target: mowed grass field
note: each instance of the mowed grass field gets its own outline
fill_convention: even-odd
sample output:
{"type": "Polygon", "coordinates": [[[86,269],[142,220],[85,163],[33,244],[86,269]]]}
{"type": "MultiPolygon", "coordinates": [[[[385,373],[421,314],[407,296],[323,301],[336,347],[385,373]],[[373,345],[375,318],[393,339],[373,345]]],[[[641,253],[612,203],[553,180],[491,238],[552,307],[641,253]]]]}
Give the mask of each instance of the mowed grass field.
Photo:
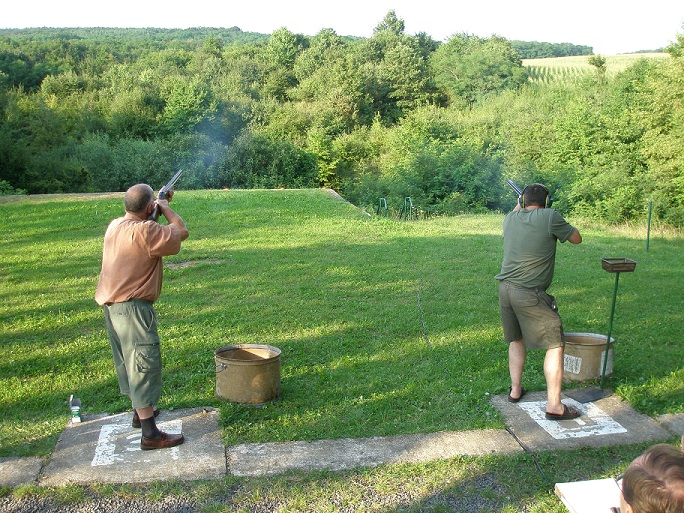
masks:
{"type": "MultiPolygon", "coordinates": [[[[191,233],[180,254],[166,259],[164,289],[157,304],[164,359],[163,409],[206,406],[219,406],[225,444],[372,436],[503,427],[503,419],[491,405],[490,396],[508,392],[507,347],[502,341],[494,275],[499,271],[502,254],[501,213],[407,221],[370,216],[326,190],[261,191],[179,191],[171,204],[185,219],[191,233]],[[215,349],[231,344],[267,344],[281,348],[281,397],[257,409],[216,399],[215,349]]],[[[108,223],[123,213],[122,194],[3,198],[0,205],[4,226],[0,240],[0,456],[48,455],[69,418],[68,399],[71,393],[82,399],[84,415],[128,411],[129,400],[119,394],[101,311],[93,299],[101,262],[102,239],[108,223]]],[[[639,411],[651,415],[684,412],[684,298],[679,285],[684,282],[682,233],[653,228],[649,252],[645,249],[645,226],[611,228],[569,219],[584,235],[583,245],[559,245],[555,280],[550,293],[556,295],[566,331],[607,333],[615,276],[602,270],[601,257],[626,257],[638,261],[635,272],[622,274],[614,323],[615,371],[606,384],[639,411]]],[[[542,354],[530,353],[524,384],[528,390],[543,390],[542,354]]]]}
{"type": "MultiPolygon", "coordinates": [[[[576,80],[596,72],[596,68],[589,63],[590,56],[570,56],[563,57],[532,59],[523,59],[523,65],[528,72],[531,82],[536,83],[551,83],[576,80]]],[[[604,56],[606,60],[606,76],[612,76],[626,69],[641,59],[669,59],[669,53],[641,53],[604,56]]]]}

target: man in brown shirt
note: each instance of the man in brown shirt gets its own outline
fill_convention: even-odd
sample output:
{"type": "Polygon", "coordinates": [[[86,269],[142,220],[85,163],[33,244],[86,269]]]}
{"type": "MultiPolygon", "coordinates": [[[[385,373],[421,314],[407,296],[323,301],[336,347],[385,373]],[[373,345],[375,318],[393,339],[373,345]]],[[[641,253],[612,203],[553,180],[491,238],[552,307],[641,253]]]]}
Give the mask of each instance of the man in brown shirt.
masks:
{"type": "Polygon", "coordinates": [[[153,304],[161,293],[163,264],[162,257],[179,253],[182,242],[189,234],[183,219],[168,206],[174,191],[169,191],[168,200],[156,199],[153,189],[147,184],[137,184],[128,189],[124,197],[125,215],[112,221],[105,233],[101,273],[94,299],[103,309],[120,389],[123,394],[129,395],[134,409],[133,426],[142,428],[141,449],[148,450],[176,446],[184,442],[183,434],[170,434],[160,431],[154,419],[158,412],[155,407],[161,395],[161,357],[156,314],[153,304]],[[167,226],[147,219],[157,204],[161,214],[169,221],[167,226]]]}

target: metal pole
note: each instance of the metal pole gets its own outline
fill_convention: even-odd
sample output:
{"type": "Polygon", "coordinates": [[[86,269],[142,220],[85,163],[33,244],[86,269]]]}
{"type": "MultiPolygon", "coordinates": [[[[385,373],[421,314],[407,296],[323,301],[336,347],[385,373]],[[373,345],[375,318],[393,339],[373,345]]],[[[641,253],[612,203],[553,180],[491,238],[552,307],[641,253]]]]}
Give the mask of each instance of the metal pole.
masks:
{"type": "Polygon", "coordinates": [[[376,214],[383,216],[386,216],[387,212],[387,207],[386,198],[379,198],[379,202],[378,206],[376,210],[376,214]]]}
{"type": "Polygon", "coordinates": [[[652,201],[653,200],[649,201],[648,211],[647,222],[647,234],[646,249],[647,253],[649,251],[650,233],[651,222],[652,206],[652,201]]]}
{"type": "Polygon", "coordinates": [[[404,220],[411,219],[412,221],[413,217],[413,206],[411,197],[405,197],[403,209],[403,216],[404,220]]]}
{"type": "Polygon", "coordinates": [[[611,312],[610,316],[609,327],[604,358],[600,388],[603,390],[604,386],[605,377],[609,353],[609,349],[611,340],[612,330],[618,287],[619,278],[620,272],[615,272],[615,281],[611,312]]]}

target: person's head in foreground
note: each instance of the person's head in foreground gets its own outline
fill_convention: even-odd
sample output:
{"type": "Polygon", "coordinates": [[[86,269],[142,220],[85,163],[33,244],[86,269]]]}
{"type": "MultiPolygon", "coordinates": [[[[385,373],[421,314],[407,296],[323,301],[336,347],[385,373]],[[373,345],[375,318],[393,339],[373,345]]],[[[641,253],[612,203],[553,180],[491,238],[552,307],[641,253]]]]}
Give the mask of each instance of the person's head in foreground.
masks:
{"type": "Polygon", "coordinates": [[[664,444],[657,444],[648,449],[631,463],[623,475],[621,503],[621,513],[684,513],[684,453],[675,446],[664,444]]]}

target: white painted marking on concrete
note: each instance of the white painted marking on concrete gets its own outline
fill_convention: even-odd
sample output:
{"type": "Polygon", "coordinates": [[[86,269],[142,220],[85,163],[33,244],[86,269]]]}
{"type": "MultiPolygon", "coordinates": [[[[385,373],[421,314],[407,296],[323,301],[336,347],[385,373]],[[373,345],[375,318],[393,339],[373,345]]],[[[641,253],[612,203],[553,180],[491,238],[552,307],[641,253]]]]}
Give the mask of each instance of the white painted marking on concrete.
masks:
{"type": "Polygon", "coordinates": [[[571,399],[567,399],[563,402],[578,408],[583,414],[581,418],[570,420],[558,421],[546,420],[545,415],[546,401],[538,401],[522,402],[518,404],[534,421],[555,439],[581,438],[592,436],[601,436],[627,432],[626,428],[621,425],[597,406],[591,402],[583,404],[571,399]]]}
{"type": "MultiPolygon", "coordinates": [[[[140,449],[141,431],[136,429],[133,433],[128,419],[119,423],[102,425],[91,466],[99,466],[112,465],[123,462],[128,463],[137,463],[145,461],[140,453],[144,452],[140,449]]],[[[159,429],[170,434],[180,434],[182,430],[182,419],[178,419],[158,424],[159,429]]],[[[172,447],[169,452],[170,457],[174,460],[180,459],[180,447],[172,447]]]]}
{"type": "Polygon", "coordinates": [[[103,425],[100,431],[98,442],[95,451],[95,455],[90,466],[109,465],[113,464],[119,461],[123,461],[123,457],[117,454],[116,453],[116,438],[122,428],[127,427],[120,424],[110,424],[106,425],[103,425]]]}

